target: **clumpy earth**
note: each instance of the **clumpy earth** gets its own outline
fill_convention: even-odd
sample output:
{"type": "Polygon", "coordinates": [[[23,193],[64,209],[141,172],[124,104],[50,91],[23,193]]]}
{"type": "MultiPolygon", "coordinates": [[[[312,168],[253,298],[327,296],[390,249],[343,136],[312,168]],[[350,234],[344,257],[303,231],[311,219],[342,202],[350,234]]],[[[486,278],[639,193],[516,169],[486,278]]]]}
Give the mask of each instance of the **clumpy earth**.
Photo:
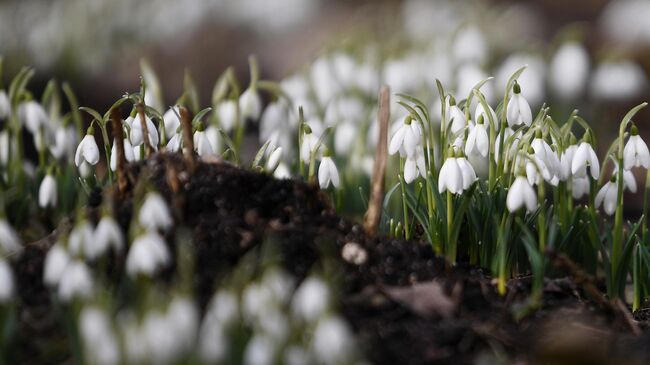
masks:
{"type": "MultiPolygon", "coordinates": [[[[101,200],[113,200],[118,219],[126,232],[133,213],[132,197],[150,186],[159,191],[169,203],[178,227],[189,228],[196,254],[194,287],[200,306],[204,308],[222,278],[226,277],[244,255],[271,244],[277,253],[279,263],[300,280],[314,270],[327,268],[340,287],[338,307],[357,335],[363,355],[374,364],[646,364],[650,363],[650,308],[639,311],[633,317],[621,303],[612,304],[592,294],[599,283],[584,277],[561,258],[552,257],[561,276],[546,280],[542,302],[536,310],[529,309],[530,277],[518,277],[509,282],[507,296],[498,296],[493,281],[485,270],[462,263],[452,266],[434,255],[430,247],[421,242],[367,235],[361,225],[337,215],[325,195],[316,186],[293,180],[277,180],[265,174],[240,169],[219,161],[200,162],[191,168],[181,154],[158,153],[146,161],[128,167],[128,188],[122,195],[110,190],[90,202],[89,216],[96,221],[101,200]]],[[[51,295],[42,283],[42,269],[45,252],[55,241],[56,233],[27,245],[26,251],[15,265],[19,298],[16,344],[20,361],[26,363],[57,363],[71,361],[63,335],[65,324],[54,319],[51,295]]],[[[118,273],[125,257],[112,257],[109,273],[118,273]]],[[[164,281],[174,270],[174,265],[161,275],[164,281]]],[[[63,222],[57,230],[70,229],[70,222],[63,222]]]]}

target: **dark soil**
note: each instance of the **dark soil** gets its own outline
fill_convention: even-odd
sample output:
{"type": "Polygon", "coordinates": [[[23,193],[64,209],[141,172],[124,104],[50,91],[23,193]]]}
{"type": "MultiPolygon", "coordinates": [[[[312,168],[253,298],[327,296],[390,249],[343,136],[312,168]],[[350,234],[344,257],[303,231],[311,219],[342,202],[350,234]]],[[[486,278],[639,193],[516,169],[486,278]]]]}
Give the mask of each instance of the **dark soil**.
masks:
{"type": "MultiPolygon", "coordinates": [[[[566,277],[547,281],[540,309],[525,312],[530,286],[528,277],[510,280],[508,295],[499,297],[489,274],[480,269],[461,263],[451,268],[425,244],[367,235],[360,225],[336,215],[327,198],[317,187],[297,181],[275,179],[264,174],[239,169],[224,163],[199,163],[191,174],[182,155],[160,153],[143,163],[130,166],[131,187],[122,198],[106,191],[103,199],[115,199],[120,222],[126,229],[132,215],[131,195],[141,193],[145,186],[152,185],[167,199],[175,214],[177,225],[191,229],[196,253],[195,291],[203,308],[222,279],[226,277],[245,254],[260,251],[262,246],[272,245],[282,265],[300,280],[313,270],[328,270],[336,276],[341,286],[339,307],[359,337],[363,355],[371,362],[378,364],[485,364],[517,362],[524,364],[650,364],[650,324],[648,311],[638,311],[636,321],[626,316],[627,310],[587,296],[569,271],[566,277]],[[367,260],[359,264],[345,261],[341,254],[344,244],[357,243],[367,254],[367,260]]],[[[34,356],[22,355],[20,359],[56,361],[57,356],[48,357],[38,345],[61,330],[61,324],[47,322],[50,299],[47,290],[41,285],[43,252],[55,240],[50,237],[31,245],[16,266],[20,291],[19,347],[34,352],[34,356]],[[33,322],[46,324],[35,328],[33,322]]]]}

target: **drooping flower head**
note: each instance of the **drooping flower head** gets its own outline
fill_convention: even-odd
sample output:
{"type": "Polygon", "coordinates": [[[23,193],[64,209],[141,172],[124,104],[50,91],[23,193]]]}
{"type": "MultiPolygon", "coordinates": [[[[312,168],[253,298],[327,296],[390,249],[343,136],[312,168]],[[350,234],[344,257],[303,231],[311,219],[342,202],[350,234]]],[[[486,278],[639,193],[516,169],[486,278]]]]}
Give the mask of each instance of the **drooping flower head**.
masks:
{"type": "Polygon", "coordinates": [[[512,127],[518,126],[524,124],[529,127],[532,123],[532,112],[529,104],[525,97],[521,93],[521,89],[516,80],[513,87],[513,94],[507,105],[507,113],[506,118],[509,126],[512,127]]]}

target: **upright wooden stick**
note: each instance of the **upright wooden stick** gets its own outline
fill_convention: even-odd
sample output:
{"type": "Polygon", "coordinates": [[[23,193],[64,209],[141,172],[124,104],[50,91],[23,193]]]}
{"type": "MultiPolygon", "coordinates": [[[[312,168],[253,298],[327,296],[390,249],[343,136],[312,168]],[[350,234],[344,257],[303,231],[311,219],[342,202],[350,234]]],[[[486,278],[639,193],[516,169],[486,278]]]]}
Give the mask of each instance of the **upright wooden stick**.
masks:
{"type": "Polygon", "coordinates": [[[143,104],[138,104],[137,109],[138,114],[140,118],[141,125],[143,137],[143,141],[145,148],[146,156],[150,156],[154,153],[154,149],[149,138],[149,134],[148,127],[146,122],[146,118],[145,109],[143,104]]]}
{"type": "Polygon", "coordinates": [[[126,162],[124,146],[124,138],[121,114],[117,108],[113,108],[111,111],[112,129],[113,138],[116,145],[116,168],[118,187],[119,195],[123,194],[127,186],[127,180],[125,174],[125,168],[126,162]]]}
{"type": "Polygon", "coordinates": [[[379,132],[379,139],[376,151],[371,184],[371,193],[369,201],[368,209],[365,215],[364,224],[366,231],[370,234],[376,234],[380,222],[382,211],[382,205],[384,197],[384,179],[387,161],[387,145],[390,110],[390,103],[389,86],[383,85],[379,92],[378,114],[379,132]]]}
{"type": "Polygon", "coordinates": [[[183,133],[183,153],[188,164],[190,172],[193,172],[195,167],[194,150],[192,128],[192,119],[190,113],[186,107],[179,107],[179,112],[181,119],[181,125],[183,133]]]}

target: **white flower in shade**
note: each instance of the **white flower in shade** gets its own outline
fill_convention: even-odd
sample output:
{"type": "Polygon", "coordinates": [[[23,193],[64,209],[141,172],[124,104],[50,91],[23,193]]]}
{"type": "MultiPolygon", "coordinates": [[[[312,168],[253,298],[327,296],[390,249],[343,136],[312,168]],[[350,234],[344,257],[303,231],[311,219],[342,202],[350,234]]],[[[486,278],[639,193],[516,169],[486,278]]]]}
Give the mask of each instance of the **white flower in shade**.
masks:
{"type": "MultiPolygon", "coordinates": [[[[486,113],[482,103],[479,102],[476,107],[474,115],[474,120],[477,122],[482,115],[484,122],[488,129],[490,128],[490,120],[488,114],[486,113]]],[[[500,127],[499,119],[496,114],[492,107],[488,105],[489,112],[492,117],[493,122],[497,131],[500,127]]]]}
{"type": "Polygon", "coordinates": [[[102,365],[106,365],[119,364],[121,359],[119,344],[112,328],[111,321],[105,311],[96,307],[89,306],[83,309],[79,317],[79,330],[84,347],[84,355],[87,363],[102,365]]]}
{"type": "Polygon", "coordinates": [[[521,134],[518,132],[516,136],[512,137],[515,132],[511,128],[507,127],[503,130],[505,131],[500,131],[497,135],[495,141],[495,146],[494,159],[497,163],[500,157],[506,161],[513,159],[518,149],[521,138],[520,139],[521,134]],[[505,149],[503,157],[500,154],[500,142],[502,133],[504,133],[503,142],[505,149]]]}
{"type": "Polygon", "coordinates": [[[314,322],[326,312],[330,301],[330,291],[326,283],[320,278],[310,276],[303,281],[294,294],[291,304],[291,312],[294,317],[309,322],[314,322]]]}
{"type": "Polygon", "coordinates": [[[576,99],[581,95],[589,75],[589,56],[584,46],[578,42],[572,41],[564,44],[557,50],[550,64],[550,83],[553,90],[563,99],[576,99]]]}
{"type": "Polygon", "coordinates": [[[93,291],[93,283],[91,273],[90,271],[84,262],[75,260],[68,264],[62,274],[58,286],[58,297],[63,302],[68,302],[74,298],[86,298],[90,297],[93,291]]]}
{"type": "Polygon", "coordinates": [[[269,335],[261,334],[255,334],[246,346],[244,353],[244,365],[272,365],[274,362],[275,353],[277,345],[269,335]]]}
{"type": "Polygon", "coordinates": [[[25,126],[31,133],[35,135],[39,134],[41,128],[47,126],[49,118],[45,110],[38,102],[33,100],[22,103],[19,107],[19,114],[25,126]]]}
{"type": "Polygon", "coordinates": [[[533,188],[526,177],[520,175],[515,178],[515,180],[508,191],[506,202],[507,207],[510,212],[515,212],[525,206],[528,212],[533,212],[537,207],[537,196],[533,188]]]}
{"type": "Polygon", "coordinates": [[[279,129],[285,128],[289,115],[289,109],[287,104],[283,99],[279,99],[276,101],[269,103],[262,114],[260,122],[260,131],[259,133],[260,141],[268,140],[271,135],[272,134],[279,129]]]}
{"type": "Polygon", "coordinates": [[[571,185],[572,195],[574,199],[579,199],[583,196],[589,194],[590,188],[590,181],[587,176],[581,177],[576,177],[571,178],[571,185]]]}
{"type": "Polygon", "coordinates": [[[165,201],[158,193],[150,192],[147,195],[138,215],[140,224],[146,228],[153,230],[160,229],[164,230],[169,228],[173,223],[169,210],[165,201]]]}
{"type": "Polygon", "coordinates": [[[111,216],[105,215],[100,220],[94,232],[93,247],[94,249],[93,256],[96,257],[102,256],[110,247],[116,252],[121,252],[124,246],[124,237],[120,227],[116,221],[111,216]]]}
{"type": "Polygon", "coordinates": [[[188,351],[193,347],[196,337],[199,325],[199,315],[195,303],[191,300],[185,297],[175,297],[170,304],[167,310],[167,319],[178,341],[176,341],[178,348],[177,352],[182,353],[188,351]]]}
{"type": "Polygon", "coordinates": [[[593,179],[598,179],[600,173],[599,169],[600,169],[598,158],[591,144],[583,141],[579,145],[574,155],[571,167],[571,174],[579,176],[585,176],[587,173],[587,166],[593,179]]]}
{"type": "MultiPolygon", "coordinates": [[[[130,138],[132,146],[139,146],[144,143],[143,130],[142,119],[139,112],[135,117],[128,117],[126,121],[130,126],[130,138]]],[[[150,118],[145,115],[145,121],[147,129],[149,145],[156,150],[158,149],[159,138],[157,130],[154,124],[150,118]]]]}
{"type": "Polygon", "coordinates": [[[520,85],[515,81],[513,88],[513,94],[508,103],[507,110],[507,114],[506,118],[509,126],[512,127],[524,124],[529,127],[532,123],[532,114],[530,106],[525,97],[521,93],[520,85]]]}
{"type": "Polygon", "coordinates": [[[260,97],[255,87],[250,87],[240,95],[239,102],[239,107],[242,118],[246,119],[257,120],[259,119],[262,111],[262,102],[260,97]]]}
{"type": "Polygon", "coordinates": [[[43,279],[46,285],[53,287],[57,286],[63,274],[71,259],[67,251],[60,243],[55,243],[48,251],[44,264],[43,275],[43,279]]]}
{"type": "Polygon", "coordinates": [[[448,157],[445,161],[439,173],[438,186],[439,192],[449,191],[454,194],[462,193],[465,190],[477,179],[476,174],[471,164],[463,157],[448,157]]]}
{"type": "Polygon", "coordinates": [[[92,128],[89,128],[89,131],[79,144],[76,150],[75,155],[75,165],[79,168],[83,161],[91,165],[95,165],[99,160],[99,150],[94,138],[92,134],[92,128]]]}
{"type": "Polygon", "coordinates": [[[174,363],[174,361],[179,355],[178,351],[180,342],[176,336],[175,329],[164,313],[150,310],[146,315],[142,325],[142,334],[144,335],[147,348],[148,356],[152,364],[161,364],[174,363]]]}
{"type": "Polygon", "coordinates": [[[552,185],[556,187],[559,182],[559,177],[561,166],[559,158],[557,154],[543,138],[536,138],[532,141],[531,146],[534,151],[534,159],[544,179],[552,185]]]}
{"type": "Polygon", "coordinates": [[[172,135],[177,134],[177,131],[180,126],[180,121],[179,116],[180,114],[178,106],[173,106],[175,107],[171,107],[164,113],[163,118],[165,134],[168,140],[172,135]]]}
{"type": "Polygon", "coordinates": [[[18,255],[22,252],[23,248],[22,243],[18,235],[10,225],[5,219],[0,217],[0,255],[5,257],[9,256],[18,255]]]}
{"type": "Polygon", "coordinates": [[[421,140],[422,132],[417,122],[414,122],[411,116],[407,116],[404,120],[403,124],[395,133],[391,139],[388,151],[390,155],[396,154],[399,151],[401,157],[412,156],[421,140]]]}
{"type": "Polygon", "coordinates": [[[182,137],[179,133],[175,133],[169,140],[167,144],[166,149],[170,151],[171,152],[178,152],[180,149],[182,141],[182,137]]]}
{"type": "Polygon", "coordinates": [[[453,105],[449,105],[448,114],[449,112],[447,127],[451,130],[452,134],[456,134],[463,130],[467,126],[467,121],[465,115],[455,103],[455,101],[452,101],[453,105]]]}
{"type": "Polygon", "coordinates": [[[160,268],[168,264],[170,260],[170,255],[162,237],[158,233],[149,232],[139,237],[134,241],[129,250],[126,262],[126,269],[129,276],[134,277],[140,274],[147,276],[151,276],[157,272],[160,268]]]}
{"type": "Polygon", "coordinates": [[[287,365],[299,365],[308,364],[314,362],[310,359],[310,355],[308,350],[298,345],[290,345],[285,349],[283,357],[283,363],[287,365]]]}
{"type": "Polygon", "coordinates": [[[560,179],[563,181],[567,181],[571,176],[571,168],[574,156],[577,150],[578,146],[573,144],[568,147],[562,153],[560,159],[560,166],[561,164],[560,173],[560,179]]]}
{"type": "Polygon", "coordinates": [[[12,270],[8,262],[4,258],[0,256],[0,304],[5,303],[12,299],[14,292],[14,283],[12,270]]]}
{"type": "Polygon", "coordinates": [[[311,153],[315,153],[318,146],[318,137],[314,134],[309,126],[305,126],[305,128],[300,148],[300,156],[302,161],[309,164],[311,153]]]}
{"type": "Polygon", "coordinates": [[[84,160],[79,166],[79,175],[83,178],[85,179],[90,177],[93,173],[92,166],[84,160]]]}
{"type": "Polygon", "coordinates": [[[193,137],[194,141],[194,146],[199,156],[207,156],[214,155],[214,151],[210,143],[204,130],[200,126],[199,129],[195,132],[193,137]]]}
{"type": "Polygon", "coordinates": [[[481,178],[487,178],[489,174],[489,160],[488,155],[484,157],[477,153],[473,153],[468,155],[467,156],[467,160],[471,166],[475,173],[475,175],[481,178]]]}
{"type": "Polygon", "coordinates": [[[11,107],[9,99],[7,94],[4,90],[0,90],[0,120],[4,120],[8,118],[10,114],[11,110],[11,107]]]}
{"type": "Polygon", "coordinates": [[[8,131],[3,129],[4,130],[0,130],[0,166],[4,166],[8,165],[10,153],[9,154],[10,150],[14,150],[14,148],[11,148],[15,145],[11,141],[8,131]]]}
{"type": "Polygon", "coordinates": [[[419,146],[416,151],[415,154],[406,158],[404,166],[404,179],[407,184],[409,184],[419,175],[426,179],[426,166],[423,149],[419,146]]]}
{"type": "Polygon", "coordinates": [[[615,212],[617,204],[617,185],[615,181],[610,180],[602,186],[596,196],[595,201],[596,207],[600,207],[602,204],[603,209],[606,214],[611,215],[615,212]]]}
{"type": "Polygon", "coordinates": [[[271,153],[267,159],[266,164],[266,171],[271,173],[275,171],[281,161],[282,157],[282,153],[283,151],[282,147],[276,147],[271,153]]]}
{"type": "Polygon", "coordinates": [[[229,352],[229,338],[226,334],[224,329],[221,323],[217,321],[211,315],[206,315],[201,325],[198,342],[198,352],[200,359],[206,363],[221,363],[225,359],[229,352]]]}
{"type": "Polygon", "coordinates": [[[334,149],[338,156],[348,155],[353,148],[355,144],[357,137],[357,127],[354,123],[350,122],[343,122],[337,126],[334,135],[334,149]]]}
{"type": "Polygon", "coordinates": [[[220,127],[227,133],[231,132],[237,123],[237,102],[233,100],[224,100],[218,104],[215,110],[216,115],[219,122],[220,127]]]}
{"type": "Polygon", "coordinates": [[[489,150],[489,139],[487,129],[482,117],[475,126],[471,128],[468,134],[467,140],[465,143],[465,155],[478,154],[485,158],[488,154],[489,150]]]}
{"type": "Polygon", "coordinates": [[[218,128],[214,125],[209,125],[205,130],[206,137],[209,142],[214,154],[218,154],[218,153],[223,150],[222,144],[223,145],[221,133],[220,133],[218,128]]]}
{"type": "Polygon", "coordinates": [[[94,250],[92,246],[94,242],[93,231],[94,233],[92,226],[86,220],[81,222],[77,223],[70,233],[68,240],[68,251],[73,255],[80,255],[84,254],[89,259],[93,258],[93,254],[94,250]]]}
{"type": "Polygon", "coordinates": [[[650,153],[646,144],[638,134],[635,127],[633,127],[631,134],[624,148],[624,162],[623,166],[627,171],[633,167],[637,167],[641,166],[647,169],[650,165],[650,153]]]}
{"type": "Polygon", "coordinates": [[[592,95],[597,99],[602,100],[619,101],[628,100],[638,96],[642,93],[647,86],[647,79],[644,71],[638,63],[630,60],[624,60],[614,61],[610,60],[604,62],[597,66],[593,73],[590,86],[592,95]]]}
{"type": "Polygon", "coordinates": [[[350,329],[345,321],[337,316],[329,316],[320,320],[314,331],[311,347],[316,358],[323,364],[334,364],[347,363],[353,355],[354,347],[354,340],[350,329]]]}
{"type": "Polygon", "coordinates": [[[42,181],[39,190],[39,205],[41,208],[50,207],[55,207],[57,203],[57,196],[58,198],[57,189],[57,183],[55,178],[51,174],[47,174],[42,181]]]}
{"type": "MultiPolygon", "coordinates": [[[[629,170],[623,170],[624,189],[626,189],[633,193],[637,192],[637,185],[636,180],[633,173],[629,170]]],[[[618,164],[616,163],[615,162],[614,167],[612,174],[614,177],[618,178],[618,164]]]]}
{"type": "Polygon", "coordinates": [[[323,189],[327,188],[331,184],[336,188],[338,188],[340,184],[340,180],[338,171],[336,166],[334,162],[330,156],[326,155],[321,161],[318,172],[318,178],[320,187],[323,189]]]}
{"type": "MultiPolygon", "coordinates": [[[[124,152],[125,158],[127,162],[131,162],[135,161],[134,150],[128,139],[125,138],[123,141],[124,147],[124,152]]],[[[114,172],[117,168],[117,145],[114,139],[112,149],[111,147],[110,168],[114,172]]]]}
{"type": "Polygon", "coordinates": [[[56,159],[60,159],[66,156],[74,156],[75,152],[75,148],[77,136],[76,130],[71,126],[59,126],[54,133],[54,142],[49,147],[51,153],[56,159]]]}
{"type": "Polygon", "coordinates": [[[214,295],[210,303],[206,317],[211,316],[216,321],[222,325],[227,326],[237,322],[240,314],[239,311],[239,300],[235,293],[230,290],[221,289],[214,295]]]}
{"type": "Polygon", "coordinates": [[[284,162],[280,162],[276,169],[274,170],[273,175],[275,178],[280,179],[290,179],[291,177],[291,173],[288,167],[287,166],[284,162]]]}

